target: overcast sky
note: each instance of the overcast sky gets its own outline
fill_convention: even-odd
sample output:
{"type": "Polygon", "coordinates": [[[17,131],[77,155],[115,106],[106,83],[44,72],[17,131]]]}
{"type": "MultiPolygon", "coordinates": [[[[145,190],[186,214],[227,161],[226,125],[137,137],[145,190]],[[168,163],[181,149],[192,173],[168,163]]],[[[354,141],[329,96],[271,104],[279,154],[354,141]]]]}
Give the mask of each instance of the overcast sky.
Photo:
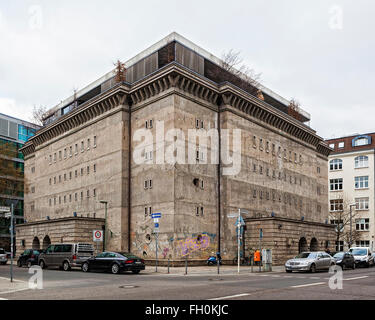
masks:
{"type": "Polygon", "coordinates": [[[175,31],[218,57],[230,49],[239,50],[247,65],[262,73],[261,79],[263,84],[287,99],[296,98],[304,109],[311,114],[311,127],[324,138],[339,137],[345,135],[375,131],[375,110],[374,106],[375,84],[374,80],[375,64],[375,4],[374,0],[340,1],[321,0],[307,1],[296,0],[196,1],[141,1],[83,1],[23,1],[19,0],[0,4],[0,112],[30,121],[33,105],[42,105],[50,108],[71,95],[75,88],[80,89],[113,69],[113,63],[118,59],[125,61],[169,34],[175,31]]]}

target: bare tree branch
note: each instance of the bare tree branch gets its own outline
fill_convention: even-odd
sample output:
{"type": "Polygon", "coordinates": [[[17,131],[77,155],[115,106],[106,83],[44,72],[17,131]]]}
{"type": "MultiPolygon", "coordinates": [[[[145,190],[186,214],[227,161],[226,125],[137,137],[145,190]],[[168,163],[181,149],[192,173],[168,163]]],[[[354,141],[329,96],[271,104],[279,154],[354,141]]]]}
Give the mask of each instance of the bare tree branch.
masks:
{"type": "Polygon", "coordinates": [[[261,73],[256,73],[254,69],[248,67],[247,65],[243,64],[243,59],[240,55],[239,51],[237,52],[231,49],[227,52],[222,54],[222,68],[230,72],[236,76],[241,78],[248,83],[258,89],[260,82],[261,73]]]}
{"type": "Polygon", "coordinates": [[[43,117],[45,114],[47,110],[47,108],[41,105],[38,108],[35,104],[32,111],[32,117],[31,115],[30,121],[34,123],[39,125],[43,125],[43,117]]]}

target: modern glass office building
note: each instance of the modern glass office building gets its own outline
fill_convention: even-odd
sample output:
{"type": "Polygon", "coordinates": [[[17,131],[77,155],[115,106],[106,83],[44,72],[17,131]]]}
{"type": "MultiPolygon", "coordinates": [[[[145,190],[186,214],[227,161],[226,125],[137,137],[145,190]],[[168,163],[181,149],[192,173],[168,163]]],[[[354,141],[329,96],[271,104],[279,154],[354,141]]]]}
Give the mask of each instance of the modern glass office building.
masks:
{"type": "MultiPolygon", "coordinates": [[[[24,158],[22,152],[19,151],[22,146],[33,136],[40,127],[37,125],[0,113],[0,156],[2,159],[1,165],[3,166],[0,175],[0,206],[7,206],[14,205],[14,213],[16,217],[16,222],[22,222],[23,220],[24,193],[22,189],[16,188],[13,186],[20,181],[11,176],[16,172],[20,172],[21,177],[23,177],[24,169],[24,158]],[[11,161],[15,170],[8,170],[4,165],[5,161],[11,161]]],[[[5,250],[9,249],[10,237],[9,227],[10,221],[7,219],[0,217],[0,247],[4,247],[5,250]]]]}

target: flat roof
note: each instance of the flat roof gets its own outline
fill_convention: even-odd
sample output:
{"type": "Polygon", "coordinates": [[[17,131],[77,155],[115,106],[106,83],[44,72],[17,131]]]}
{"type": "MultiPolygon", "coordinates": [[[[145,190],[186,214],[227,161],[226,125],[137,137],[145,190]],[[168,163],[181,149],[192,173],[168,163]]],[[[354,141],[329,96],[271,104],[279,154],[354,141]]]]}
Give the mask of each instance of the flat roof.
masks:
{"type": "MultiPolygon", "coordinates": [[[[171,42],[176,41],[195,51],[197,53],[207,59],[219,65],[221,65],[223,61],[179,34],[175,32],[174,31],[156,43],[152,45],[124,63],[126,69],[128,68],[144,58],[165,46],[171,42]]],[[[47,111],[45,118],[63,107],[68,105],[74,102],[74,96],[78,97],[87,93],[107,80],[115,76],[116,72],[115,68],[108,73],[78,91],[55,106],[47,111]]],[[[290,101],[282,97],[268,88],[262,85],[258,85],[258,88],[273,98],[288,106],[290,101]]],[[[308,119],[311,119],[310,114],[299,107],[299,112],[308,119]]]]}
{"type": "Polygon", "coordinates": [[[42,127],[38,125],[21,119],[1,113],[0,114],[0,118],[7,119],[5,120],[17,122],[17,124],[21,124],[28,127],[35,129],[39,129],[42,127]]]}

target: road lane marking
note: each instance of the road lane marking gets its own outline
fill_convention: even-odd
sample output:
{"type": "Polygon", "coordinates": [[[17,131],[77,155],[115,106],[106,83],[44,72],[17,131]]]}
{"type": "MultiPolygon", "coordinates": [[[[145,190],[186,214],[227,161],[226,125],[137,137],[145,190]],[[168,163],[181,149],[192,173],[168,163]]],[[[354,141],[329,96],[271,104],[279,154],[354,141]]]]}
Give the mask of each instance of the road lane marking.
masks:
{"type": "Polygon", "coordinates": [[[370,276],[360,276],[362,277],[357,277],[346,279],[342,279],[345,281],[355,280],[360,279],[368,278],[370,276]]]}
{"type": "Polygon", "coordinates": [[[216,298],[207,299],[210,300],[225,300],[233,298],[241,297],[245,296],[249,296],[251,294],[247,293],[242,293],[244,294],[240,294],[228,296],[216,298]]]}
{"type": "MultiPolygon", "coordinates": [[[[24,283],[28,281],[17,280],[19,279],[13,279],[13,282],[24,282],[24,283]]],[[[0,277],[0,279],[1,279],[5,280],[10,281],[10,278],[0,277]]]]}
{"type": "Polygon", "coordinates": [[[319,282],[317,283],[304,284],[302,285],[291,286],[291,288],[298,288],[311,286],[315,286],[319,285],[326,284],[326,282],[319,282]]]}
{"type": "Polygon", "coordinates": [[[21,288],[23,289],[19,289],[8,291],[6,291],[0,292],[0,295],[6,294],[13,293],[21,291],[30,290],[30,288],[21,288]]]}

